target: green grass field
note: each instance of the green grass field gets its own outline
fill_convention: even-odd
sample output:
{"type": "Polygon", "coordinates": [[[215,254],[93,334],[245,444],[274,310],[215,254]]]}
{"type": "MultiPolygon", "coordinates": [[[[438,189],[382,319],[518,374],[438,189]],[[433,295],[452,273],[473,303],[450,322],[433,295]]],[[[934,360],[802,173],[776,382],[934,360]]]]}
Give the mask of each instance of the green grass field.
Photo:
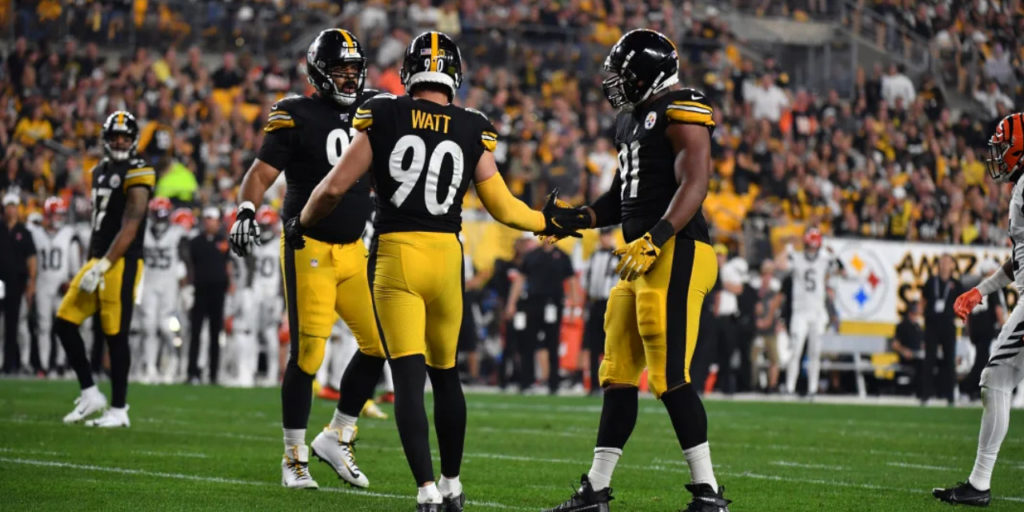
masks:
{"type": "MultiPolygon", "coordinates": [[[[281,442],[278,390],[134,385],[130,390],[132,428],[103,432],[60,423],[77,391],[73,382],[0,381],[0,510],[268,510],[411,511],[414,507],[414,485],[403,456],[393,421],[361,420],[359,463],[372,482],[368,493],[344,487],[326,465],[314,460],[311,469],[321,485],[320,491],[290,491],[279,487],[281,442]]],[[[758,403],[708,400],[712,452],[719,479],[734,502],[732,511],[924,511],[949,509],[929,496],[931,487],[965,478],[973,461],[980,410],[787,403],[758,403]]],[[[466,510],[538,510],[567,498],[571,484],[588,469],[600,407],[600,399],[470,394],[467,442],[462,478],[470,501],[466,510]]],[[[661,404],[648,398],[641,401],[639,423],[616,472],[614,511],[675,511],[686,505],[688,472],[661,404]]],[[[1024,443],[1011,427],[994,477],[994,510],[1024,510],[1024,443]]],[[[308,440],[329,419],[333,403],[315,400],[308,440]]],[[[1014,411],[1012,420],[1018,433],[1024,414],[1014,411]]]]}

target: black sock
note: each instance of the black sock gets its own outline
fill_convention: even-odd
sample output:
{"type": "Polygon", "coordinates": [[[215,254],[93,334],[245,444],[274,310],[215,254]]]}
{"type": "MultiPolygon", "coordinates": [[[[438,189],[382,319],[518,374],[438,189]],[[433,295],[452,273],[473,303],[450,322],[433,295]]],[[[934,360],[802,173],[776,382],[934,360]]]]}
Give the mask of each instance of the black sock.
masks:
{"type": "Polygon", "coordinates": [[[128,376],[130,365],[130,350],[128,342],[128,333],[123,330],[119,334],[106,337],[109,349],[111,388],[111,407],[120,408],[125,407],[128,382],[128,376]]]}
{"type": "Polygon", "coordinates": [[[79,326],[65,320],[57,318],[54,323],[54,330],[67,356],[67,363],[75,372],[82,389],[90,387],[94,385],[90,364],[86,354],[85,344],[79,331],[79,326]]]}
{"type": "Polygon", "coordinates": [[[408,463],[418,486],[434,480],[434,476],[429,445],[429,428],[424,406],[424,387],[426,376],[425,356],[421,355],[411,355],[390,360],[395,390],[395,415],[397,427],[408,463]]]}
{"type": "Polygon", "coordinates": [[[661,399],[668,413],[680,444],[684,450],[694,447],[707,441],[707,416],[703,405],[692,384],[687,384],[662,394],[661,399]]]}
{"type": "Polygon", "coordinates": [[[340,382],[341,395],[338,402],[337,409],[344,414],[354,417],[358,417],[366,401],[372,397],[373,392],[380,377],[385,359],[364,354],[358,350],[346,368],[340,382]]]}
{"type": "Polygon", "coordinates": [[[459,476],[463,454],[467,418],[466,404],[457,369],[453,368],[445,370],[430,368],[427,369],[432,385],[434,396],[434,421],[438,442],[441,461],[441,474],[446,477],[454,477],[459,476]]]}
{"type": "Polygon", "coordinates": [[[635,426],[638,413],[638,388],[633,387],[625,388],[609,388],[605,390],[603,397],[603,404],[598,433],[596,446],[622,449],[628,440],[635,426]]]}
{"type": "Polygon", "coordinates": [[[315,377],[302,371],[294,360],[290,359],[286,366],[281,388],[283,428],[288,429],[303,429],[307,427],[312,400],[312,384],[315,377]]]}

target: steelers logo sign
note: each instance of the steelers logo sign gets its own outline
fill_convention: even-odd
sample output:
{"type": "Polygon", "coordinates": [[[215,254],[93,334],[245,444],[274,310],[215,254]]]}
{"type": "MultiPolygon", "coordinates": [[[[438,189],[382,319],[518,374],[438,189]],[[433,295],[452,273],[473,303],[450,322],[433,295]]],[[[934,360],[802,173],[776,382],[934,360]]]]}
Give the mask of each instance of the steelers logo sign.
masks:
{"type": "Polygon", "coordinates": [[[649,130],[653,128],[657,121],[657,117],[656,112],[652,111],[647,114],[645,120],[645,124],[644,122],[645,129],[649,130]]]}
{"type": "Polygon", "coordinates": [[[892,285],[889,280],[884,263],[875,252],[862,249],[855,244],[851,244],[841,249],[837,256],[842,263],[846,271],[847,279],[836,279],[836,301],[841,312],[863,318],[873,316],[880,313],[892,285]]]}

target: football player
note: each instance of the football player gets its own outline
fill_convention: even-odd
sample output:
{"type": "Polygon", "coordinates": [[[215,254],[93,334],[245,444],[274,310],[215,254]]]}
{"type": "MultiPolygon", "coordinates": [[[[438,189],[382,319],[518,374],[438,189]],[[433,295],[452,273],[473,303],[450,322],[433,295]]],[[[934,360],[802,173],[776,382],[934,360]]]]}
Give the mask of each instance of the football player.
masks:
{"type": "Polygon", "coordinates": [[[787,393],[796,393],[796,387],[801,365],[803,351],[806,344],[808,364],[807,374],[808,384],[808,397],[813,398],[818,389],[821,360],[821,339],[830,318],[826,304],[829,275],[842,272],[842,265],[835,257],[831,249],[822,247],[822,235],[819,229],[812,227],[806,231],[803,238],[804,250],[800,254],[789,245],[778,261],[779,270],[791,273],[791,301],[790,332],[791,354],[787,367],[786,388],[787,393]]]}
{"type": "Polygon", "coordinates": [[[64,354],[59,345],[54,346],[52,335],[53,322],[62,297],[81,262],[81,247],[75,235],[74,229],[65,223],[68,210],[67,202],[62,198],[54,196],[47,199],[44,203],[42,226],[26,225],[32,233],[37,252],[37,269],[35,303],[37,319],[37,346],[41,371],[53,374],[55,369],[65,366],[64,354]]]}
{"type": "Polygon", "coordinates": [[[707,417],[699,396],[690,381],[690,364],[696,347],[703,299],[715,283],[718,267],[701,206],[706,195],[711,167],[710,153],[713,111],[699,91],[678,87],[678,57],[675,45],[659,32],[641,29],[628,32],[613,46],[604,63],[604,93],[613,107],[620,110],[615,122],[615,139],[619,152],[619,173],[615,176],[610,190],[580,211],[586,214],[583,226],[570,219],[559,220],[566,227],[603,227],[621,223],[626,245],[613,251],[620,259],[617,268],[621,279],[610,291],[604,323],[606,334],[605,356],[598,373],[605,392],[591,471],[581,477],[581,485],[571,498],[550,511],[609,511],[611,475],[635,424],[638,406],[638,380],[646,367],[651,391],[665,406],[690,469],[693,482],[685,487],[694,496],[686,511],[726,512],[729,501],[724,499],[713,472],[707,438],[707,417]]]}
{"type": "Polygon", "coordinates": [[[98,311],[102,330],[108,344],[112,395],[109,408],[100,418],[87,421],[85,425],[101,427],[130,426],[126,398],[130,355],[128,335],[137,287],[143,272],[143,242],[145,230],[147,205],[155,182],[155,170],[135,155],[139,130],[136,119],[127,111],[116,111],[107,118],[101,130],[105,156],[92,170],[92,232],[88,260],[74,277],[58,309],[55,330],[64,348],[69,363],[77,375],[81,390],[74,409],[63,418],[65,423],[77,422],[106,407],[107,400],[94,383],[79,327],[84,320],[98,311]]]}
{"type": "Polygon", "coordinates": [[[316,229],[340,205],[346,205],[350,192],[371,168],[376,188],[376,232],[370,258],[374,307],[394,376],[396,421],[405,452],[418,486],[417,511],[462,510],[465,499],[459,478],[466,423],[465,403],[455,363],[462,308],[462,247],[456,234],[461,230],[462,199],[472,182],[482,202],[498,221],[522,230],[563,236],[577,233],[559,228],[550,222],[554,212],[571,209],[555,207],[553,193],[543,213],[531,209],[510,194],[495,165],[496,130],[482,113],[450,104],[463,78],[460,50],[446,34],[428,31],[416,37],[406,49],[400,76],[409,95],[380,94],[357,109],[353,125],[358,132],[339,162],[315,189],[300,215],[285,222],[286,251],[304,251],[316,243],[316,229]],[[435,486],[423,397],[427,373],[434,387],[435,419],[443,479],[435,486]]]}
{"type": "MultiPolygon", "coordinates": [[[[372,208],[369,180],[362,180],[349,191],[341,205],[318,222],[309,224],[309,243],[299,250],[281,249],[281,262],[291,345],[282,385],[282,404],[285,455],[282,460],[282,485],[291,488],[318,488],[316,481],[310,476],[305,435],[311,404],[313,379],[323,360],[325,343],[339,314],[348,324],[361,347],[341,379],[343,392],[330,424],[311,443],[314,454],[333,468],[342,479],[357,487],[368,487],[368,479],[356,465],[353,446],[357,433],[356,419],[379,379],[385,355],[375,323],[366,270],[367,250],[360,237],[372,208]]],[[[330,29],[322,31],[309,47],[306,58],[308,79],[317,91],[313,96],[286,98],[273,106],[267,120],[264,143],[241,185],[237,218],[231,230],[231,243],[236,254],[249,255],[261,238],[255,210],[267,189],[283,170],[287,186],[281,218],[296,218],[316,185],[349,148],[357,105],[376,93],[363,90],[368,61],[359,42],[346,30],[330,29]]]]}
{"type": "Polygon", "coordinates": [[[146,232],[144,244],[145,261],[147,262],[142,295],[143,337],[143,373],[145,381],[152,383],[159,379],[158,359],[161,353],[170,354],[173,337],[169,320],[176,312],[184,266],[184,253],[187,249],[186,230],[171,221],[173,205],[166,197],[157,197],[149,202],[149,228],[146,232]]]}
{"type": "MultiPolygon", "coordinates": [[[[1000,447],[1008,431],[1012,392],[1024,379],[1024,341],[1020,338],[1024,327],[1024,303],[1018,301],[991,347],[988,363],[981,374],[980,380],[983,408],[978,446],[974,467],[967,480],[949,488],[937,488],[932,491],[935,497],[947,503],[980,506],[988,506],[991,500],[991,477],[1000,447]]],[[[1002,266],[976,286],[958,297],[954,304],[954,312],[963,320],[981,303],[983,298],[1013,283],[1019,290],[1024,284],[1024,179],[1024,136],[1024,113],[1014,113],[1001,120],[989,141],[989,154],[986,163],[989,175],[997,182],[1014,184],[1009,206],[1010,214],[1009,234],[1013,245],[1012,255],[1002,266]]]]}

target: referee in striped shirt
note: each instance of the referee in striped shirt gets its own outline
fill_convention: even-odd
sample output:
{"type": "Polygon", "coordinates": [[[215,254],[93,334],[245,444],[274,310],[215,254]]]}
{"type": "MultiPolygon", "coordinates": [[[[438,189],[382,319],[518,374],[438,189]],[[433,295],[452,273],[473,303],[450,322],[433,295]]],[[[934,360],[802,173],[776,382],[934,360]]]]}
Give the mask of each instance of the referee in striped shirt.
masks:
{"type": "Polygon", "coordinates": [[[614,228],[601,228],[599,235],[599,245],[585,264],[584,286],[587,297],[587,308],[585,320],[584,337],[585,349],[589,354],[591,386],[590,393],[595,395],[599,388],[599,364],[604,352],[605,334],[603,323],[610,291],[618,281],[618,275],[615,271],[619,258],[613,254],[615,246],[614,228]]]}

